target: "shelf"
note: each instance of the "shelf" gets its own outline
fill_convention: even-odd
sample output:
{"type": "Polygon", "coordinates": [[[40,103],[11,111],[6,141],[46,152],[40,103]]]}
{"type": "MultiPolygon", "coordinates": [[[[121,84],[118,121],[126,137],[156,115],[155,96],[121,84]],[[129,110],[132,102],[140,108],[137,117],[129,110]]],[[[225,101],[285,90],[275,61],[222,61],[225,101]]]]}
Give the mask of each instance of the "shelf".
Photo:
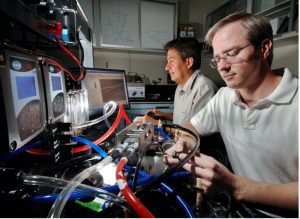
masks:
{"type": "Polygon", "coordinates": [[[298,32],[294,31],[290,32],[289,32],[281,34],[276,34],[274,37],[274,47],[279,47],[289,45],[293,45],[297,44],[298,46],[298,32]]]}
{"type": "Polygon", "coordinates": [[[257,14],[263,15],[269,17],[269,19],[271,19],[288,14],[290,11],[290,7],[291,1],[289,0],[285,1],[283,1],[260,11],[258,11],[254,10],[254,13],[257,14]]]}
{"type": "MultiPolygon", "coordinates": [[[[296,8],[297,4],[296,0],[286,0],[282,1],[276,0],[252,0],[248,2],[252,5],[248,8],[252,8],[252,13],[253,13],[266,16],[270,20],[272,20],[278,18],[284,18],[284,22],[286,22],[287,17],[288,18],[288,22],[286,23],[287,27],[286,27],[288,32],[286,32],[274,35],[274,47],[278,47],[290,45],[298,45],[298,31],[295,31],[296,28],[294,22],[295,24],[295,17],[298,13],[296,8]],[[263,6],[263,4],[269,4],[271,4],[267,7],[264,6],[264,7],[259,7],[263,10],[256,10],[259,8],[256,6],[263,6]]],[[[282,24],[278,27],[282,26],[282,24]]]]}

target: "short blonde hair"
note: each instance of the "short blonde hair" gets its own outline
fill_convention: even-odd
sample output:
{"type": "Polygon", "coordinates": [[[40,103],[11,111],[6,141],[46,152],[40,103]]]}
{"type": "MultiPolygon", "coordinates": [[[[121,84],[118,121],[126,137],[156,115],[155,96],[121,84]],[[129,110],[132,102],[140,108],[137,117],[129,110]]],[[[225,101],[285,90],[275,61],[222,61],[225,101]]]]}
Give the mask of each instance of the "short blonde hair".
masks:
{"type": "MultiPolygon", "coordinates": [[[[205,41],[208,45],[212,46],[212,41],[216,33],[223,27],[233,22],[239,21],[241,24],[247,31],[248,38],[246,39],[250,42],[256,47],[254,48],[258,48],[265,39],[269,39],[273,44],[273,32],[272,27],[269,21],[265,16],[259,15],[254,15],[249,13],[243,12],[237,12],[232,14],[231,14],[224,18],[219,21],[210,28],[205,37],[205,41]]],[[[271,66],[273,59],[273,48],[272,46],[268,59],[269,65],[271,66]]]]}

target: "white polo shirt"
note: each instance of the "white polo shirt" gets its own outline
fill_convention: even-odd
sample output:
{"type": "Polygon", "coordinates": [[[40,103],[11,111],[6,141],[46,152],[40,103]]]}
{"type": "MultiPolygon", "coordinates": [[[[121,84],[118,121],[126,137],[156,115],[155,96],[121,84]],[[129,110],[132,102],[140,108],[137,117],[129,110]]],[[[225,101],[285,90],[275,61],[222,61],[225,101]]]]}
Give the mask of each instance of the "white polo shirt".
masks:
{"type": "Polygon", "coordinates": [[[298,79],[292,76],[289,70],[285,69],[283,77],[277,88],[267,97],[259,101],[254,106],[249,107],[240,100],[234,89],[226,87],[220,89],[210,102],[198,113],[191,119],[191,123],[201,135],[206,135],[217,132],[220,132],[224,141],[231,165],[235,174],[255,180],[273,183],[285,183],[294,181],[298,181],[298,79]]]}
{"type": "Polygon", "coordinates": [[[178,85],[175,92],[174,102],[173,119],[173,124],[183,125],[189,121],[193,115],[195,115],[199,110],[205,106],[208,101],[212,98],[217,91],[218,88],[216,86],[209,78],[200,73],[200,70],[196,70],[188,80],[182,88],[180,85],[178,85]]]}

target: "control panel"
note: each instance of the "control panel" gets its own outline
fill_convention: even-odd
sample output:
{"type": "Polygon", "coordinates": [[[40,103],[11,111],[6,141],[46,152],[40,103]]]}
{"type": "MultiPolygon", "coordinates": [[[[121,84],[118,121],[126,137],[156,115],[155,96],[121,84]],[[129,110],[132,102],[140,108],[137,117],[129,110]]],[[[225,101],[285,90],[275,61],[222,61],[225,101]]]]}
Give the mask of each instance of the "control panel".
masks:
{"type": "Polygon", "coordinates": [[[31,140],[43,131],[45,123],[45,107],[44,103],[42,81],[41,74],[41,70],[38,64],[37,58],[33,56],[29,56],[15,51],[6,50],[5,53],[6,62],[0,69],[0,73],[2,91],[5,104],[5,112],[7,123],[6,125],[9,133],[8,140],[8,144],[11,150],[15,150],[31,140]]]}

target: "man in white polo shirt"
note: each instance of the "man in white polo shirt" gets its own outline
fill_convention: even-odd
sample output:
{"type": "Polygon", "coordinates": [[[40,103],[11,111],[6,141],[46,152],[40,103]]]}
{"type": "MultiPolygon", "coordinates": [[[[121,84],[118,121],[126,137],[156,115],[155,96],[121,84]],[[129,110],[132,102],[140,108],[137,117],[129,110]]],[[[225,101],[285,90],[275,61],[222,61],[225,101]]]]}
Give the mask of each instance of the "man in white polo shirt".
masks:
{"type": "MultiPolygon", "coordinates": [[[[272,71],[271,67],[273,56],[273,41],[272,28],[268,20],[263,16],[244,13],[235,13],[221,20],[210,29],[206,36],[206,40],[213,48],[213,58],[210,63],[211,67],[216,68],[228,87],[221,88],[208,104],[195,115],[185,127],[197,132],[201,136],[206,136],[216,132],[220,132],[226,147],[229,159],[233,172],[229,171],[226,167],[212,158],[203,154],[196,156],[184,165],[185,169],[192,172],[201,179],[201,186],[205,193],[217,189],[223,189],[230,193],[236,201],[249,204],[265,215],[270,216],[294,216],[298,216],[298,79],[287,69],[272,71]]],[[[169,150],[170,154],[174,154],[174,150],[181,153],[179,157],[165,156],[165,162],[170,165],[178,162],[191,149],[179,142],[169,150]]]]}

